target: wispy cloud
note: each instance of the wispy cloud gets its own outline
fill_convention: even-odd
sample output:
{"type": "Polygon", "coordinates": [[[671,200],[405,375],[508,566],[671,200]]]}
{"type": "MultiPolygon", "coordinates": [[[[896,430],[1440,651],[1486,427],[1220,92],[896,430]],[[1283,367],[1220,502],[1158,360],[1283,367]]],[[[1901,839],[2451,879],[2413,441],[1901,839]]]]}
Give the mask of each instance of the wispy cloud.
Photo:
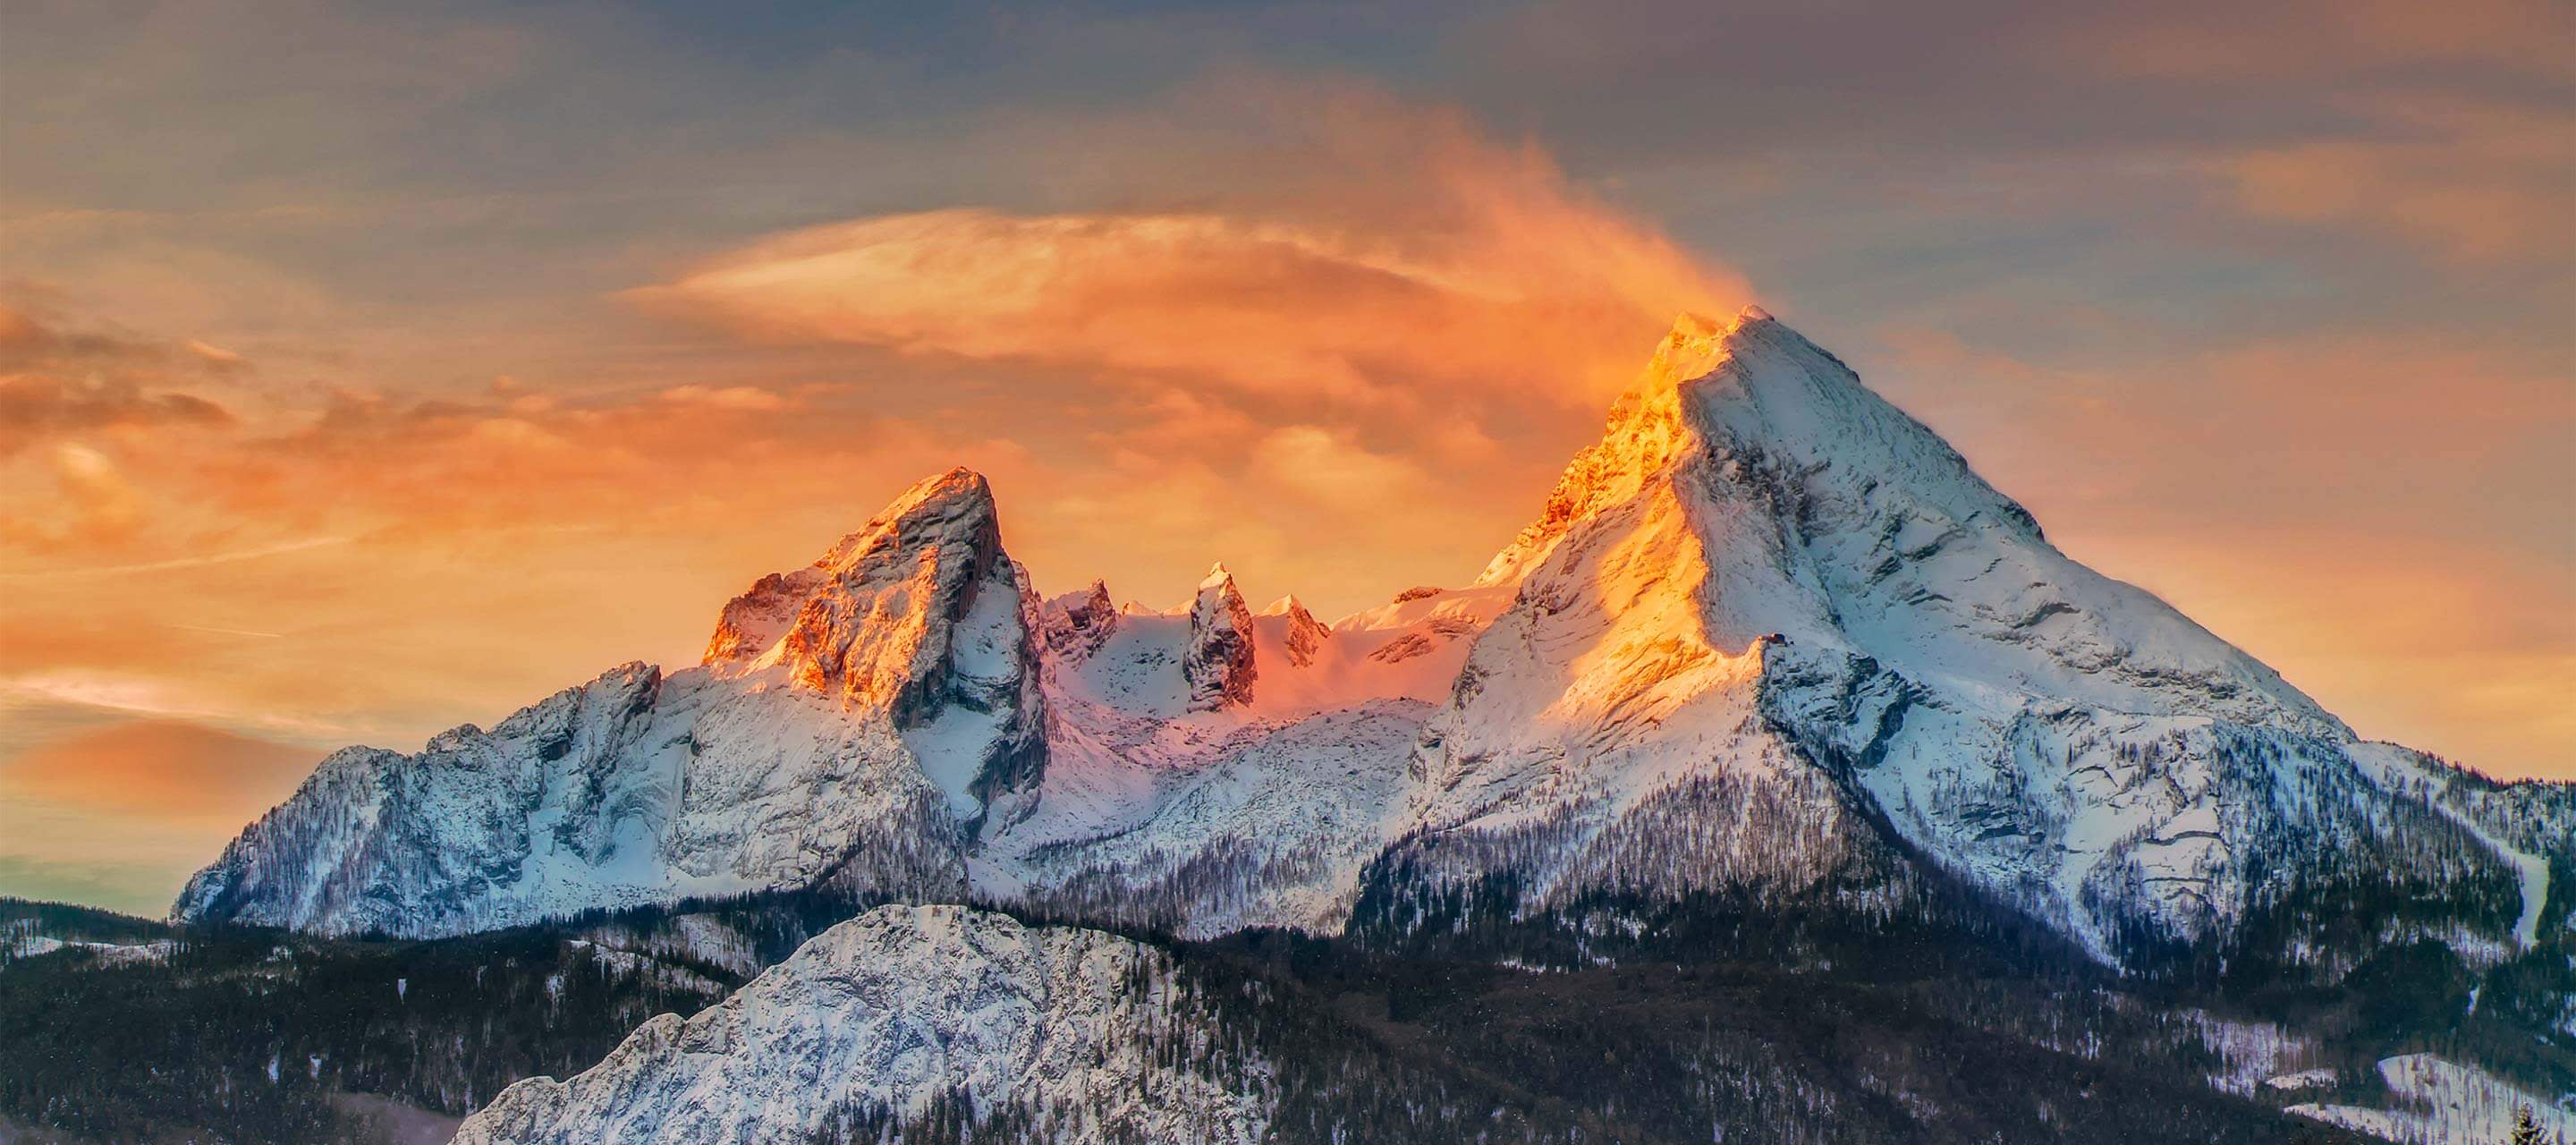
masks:
{"type": "Polygon", "coordinates": [[[285,639],[284,635],[279,633],[185,624],[174,624],[169,626],[178,630],[267,639],[285,639]]]}
{"type": "Polygon", "coordinates": [[[128,564],[58,567],[0,573],[0,580],[70,580],[164,572],[254,561],[352,543],[354,538],[346,536],[325,536],[300,539],[248,549],[128,564]]]}
{"type": "Polygon", "coordinates": [[[1265,89],[1270,103],[1247,115],[1246,131],[1276,143],[1262,163],[1281,178],[1245,170],[1239,190],[1196,208],[1027,214],[961,208],[878,216],[797,231],[751,245],[633,297],[649,305],[702,316],[756,339],[857,343],[915,354],[1038,361],[1168,384],[1178,381],[1352,406],[1420,410],[1470,389],[1513,396],[1580,408],[1597,402],[1633,371],[1639,351],[1681,310],[1730,311],[1750,296],[1740,276],[1689,255],[1650,226],[1580,192],[1542,151],[1494,143],[1455,114],[1359,91],[1265,89]]]}

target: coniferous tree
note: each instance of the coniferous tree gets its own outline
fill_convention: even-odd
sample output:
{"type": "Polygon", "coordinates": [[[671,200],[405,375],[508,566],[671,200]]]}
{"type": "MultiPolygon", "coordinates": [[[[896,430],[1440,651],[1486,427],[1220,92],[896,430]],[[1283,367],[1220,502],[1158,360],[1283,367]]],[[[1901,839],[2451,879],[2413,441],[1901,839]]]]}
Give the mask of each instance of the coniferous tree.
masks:
{"type": "Polygon", "coordinates": [[[2531,1106],[2524,1104],[2517,1108],[2516,1121],[2508,1141],[2508,1145],[2545,1145],[2531,1106]]]}

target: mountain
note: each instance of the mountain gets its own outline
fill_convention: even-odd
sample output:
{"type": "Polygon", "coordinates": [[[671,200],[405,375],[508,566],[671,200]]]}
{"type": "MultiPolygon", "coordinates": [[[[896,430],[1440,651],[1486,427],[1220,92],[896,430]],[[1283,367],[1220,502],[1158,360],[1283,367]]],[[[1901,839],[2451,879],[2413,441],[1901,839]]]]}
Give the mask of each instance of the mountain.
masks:
{"type": "MultiPolygon", "coordinates": [[[[2156,1005],[2262,1008],[2261,1044],[2401,1051],[2432,1037],[2543,1089],[2576,1085],[2576,784],[2496,783],[2411,749],[2367,741],[2271,670],[2149,594],[2078,564],[1933,432],[1874,394],[1842,362],[1756,308],[1726,323],[1683,318],[1527,527],[1468,586],[1420,588],[1326,626],[1290,597],[1256,613],[1222,564],[1177,608],[1119,602],[1104,583],[1042,602],[1005,552],[990,488],[963,470],[919,484],[809,567],[764,578],[726,607],[701,665],[672,673],[632,664],[482,729],[446,732],[418,754],[344,750],[188,885],[173,914],[332,933],[465,934],[595,909],[760,892],[829,892],[856,902],[979,902],[1066,924],[1201,941],[1273,927],[1331,937],[1378,957],[1559,970],[1746,958],[1801,973],[2105,975],[2174,992],[2156,1005]]],[[[872,1050],[808,1036],[772,1068],[853,1071],[851,1116],[916,1115],[925,1091],[847,1057],[872,1050]]],[[[999,956],[963,919],[917,936],[980,983],[999,965],[1030,1013],[1049,1013],[1048,957],[999,956]]],[[[620,1071],[752,1070],[672,1056],[670,1027],[630,1045],[620,1071]]],[[[838,997],[853,968],[827,948],[780,980],[838,997]]],[[[971,1006],[890,1036],[940,1043],[975,1035],[971,1006]]],[[[2289,1057],[2238,1053],[2209,1078],[2242,1089],[2289,1057]]],[[[616,1104],[579,1080],[524,1102],[616,1104]]]]}
{"type": "MultiPolygon", "coordinates": [[[[2097,574],[2054,549],[2028,511],[1988,486],[1936,435],[1866,389],[1844,364],[1757,310],[1724,327],[1685,319],[1614,413],[1606,437],[1570,465],[1542,517],[1490,564],[1479,584],[1517,584],[1514,601],[1475,642],[1449,702],[1422,735],[1397,855],[1422,883],[1508,879],[1519,915],[1605,893],[1666,900],[1694,892],[1792,898],[1821,887],[1881,910],[1929,871],[2014,907],[2106,963],[2147,967],[2220,951],[2334,975],[2378,946],[2429,936],[2482,961],[2567,929],[2569,903],[2550,903],[2539,855],[2500,837],[2518,815],[2567,820],[2568,787],[2523,784],[2521,808],[2428,803],[2417,788],[2452,773],[2428,756],[2356,740],[2349,729],[2266,667],[2141,590],[2097,574]],[[2304,914],[2306,904],[2357,886],[2387,890],[2386,918],[2304,914]]],[[[2561,867],[2576,857],[2567,834],[2535,838],[2561,867]]]]}
{"type": "Polygon", "coordinates": [[[1174,1055],[1163,1042],[1169,1031],[1199,1032],[1209,1021],[1176,988],[1174,963],[1160,951],[1096,930],[1027,927],[1005,916],[956,906],[884,906],[828,930],[733,995],[688,1019],[667,1013],[646,1022],[596,1067],[563,1083],[540,1077],[516,1083],[462,1125],[458,1145],[595,1142],[750,1143],[813,1140],[867,1117],[921,1110],[952,1095],[987,1113],[1006,1104],[1063,1138],[1177,1144],[1258,1141],[1264,1128],[1263,1103],[1216,1080],[1206,1051],[1174,1055]]]}
{"type": "Polygon", "coordinates": [[[1033,684],[1035,600],[1024,573],[1003,552],[992,493],[982,477],[960,470],[922,481],[808,567],[764,577],[724,608],[702,665],[677,672],[631,663],[516,713],[488,731],[470,725],[437,735],[415,755],[356,747],[332,754],[288,801],[251,826],[184,889],[173,915],[341,933],[448,934],[518,925],[585,909],[826,883],[929,898],[964,892],[963,848],[987,819],[1024,808],[1043,770],[1043,703],[1033,684]]]}
{"type": "Polygon", "coordinates": [[[2567,929],[2570,907],[2549,894],[2569,841],[2528,824],[2569,822],[2566,787],[2520,784],[2481,798],[2425,798],[2455,788],[2450,767],[2406,749],[2367,743],[2272,671],[2151,596],[2075,563],[1936,435],[1872,393],[1839,361],[1757,309],[1724,324],[1685,317],[1529,526],[1465,589],[1421,589],[1325,628],[1291,598],[1257,616],[1221,564],[1180,611],[1115,606],[1105,585],[1042,605],[1005,551],[989,486],[964,470],[923,481],[808,567],[763,578],[724,609],[702,665],[675,673],[630,664],[483,729],[457,728],[415,755],[345,750],[189,884],[175,913],[339,932],[460,933],[596,907],[829,883],[898,899],[982,894],[1204,935],[1255,924],[1340,927],[1372,870],[1412,872],[1386,894],[1420,899],[1507,878],[1515,915],[1598,895],[1799,897],[1824,887],[1856,903],[1920,898],[1928,877],[2010,905],[2104,963],[2144,967],[2249,956],[2330,975],[2376,946],[2424,935],[2488,960],[2567,929]],[[2359,886],[2391,890],[2383,918],[2312,916],[2301,903],[2359,886]]]}

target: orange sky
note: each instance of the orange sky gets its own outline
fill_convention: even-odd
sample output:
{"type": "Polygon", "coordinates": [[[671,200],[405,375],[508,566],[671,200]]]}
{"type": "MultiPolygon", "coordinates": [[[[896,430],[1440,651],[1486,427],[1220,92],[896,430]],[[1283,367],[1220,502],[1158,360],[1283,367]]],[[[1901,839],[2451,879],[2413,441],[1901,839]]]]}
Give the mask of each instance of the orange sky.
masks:
{"type": "MultiPolygon", "coordinates": [[[[1383,29],[1333,64],[1278,59],[1219,20],[870,30],[804,69],[737,72],[704,38],[479,16],[362,19],[304,12],[317,53],[263,61],[266,44],[176,6],[113,27],[68,8],[29,17],[59,50],[39,61],[0,41],[0,215],[0,890],[156,910],[184,874],[342,742],[408,747],[630,660],[693,661],[721,602],[761,573],[802,563],[916,477],[962,463],[994,478],[1009,545],[1051,592],[1104,575],[1117,593],[1170,604],[1219,558],[1261,599],[1294,591],[1324,614],[1360,608],[1416,583],[1462,583],[1519,527],[1677,310],[1728,311],[1756,296],[1943,433],[2077,558],[2150,588],[2278,668],[2357,727],[2507,775],[2576,775],[2576,166],[2566,58],[2527,45],[2565,22],[2548,9],[2502,2],[2429,24],[2370,6],[2323,40],[2295,20],[2195,35],[2099,15],[2014,21],[1985,70],[1867,70],[1878,103],[1787,70],[1704,91],[1673,43],[1535,4],[1505,17],[1383,29]],[[1174,42],[1205,49],[1190,69],[1113,85],[1110,58],[1150,72],[1174,42]],[[2308,51],[2244,56],[2267,37],[2308,51]]],[[[1902,32],[1804,31],[1758,13],[1747,27],[1817,69],[1902,32]]]]}

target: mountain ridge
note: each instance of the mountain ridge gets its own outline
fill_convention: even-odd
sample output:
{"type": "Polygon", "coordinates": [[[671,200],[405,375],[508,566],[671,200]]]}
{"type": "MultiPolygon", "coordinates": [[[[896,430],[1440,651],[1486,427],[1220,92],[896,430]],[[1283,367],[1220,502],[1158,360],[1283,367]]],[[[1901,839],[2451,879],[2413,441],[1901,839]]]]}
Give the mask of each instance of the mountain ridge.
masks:
{"type": "MultiPolygon", "coordinates": [[[[2352,731],[2266,667],[2149,595],[2057,553],[2026,509],[1985,483],[1956,451],[1767,312],[1751,307],[1729,322],[1684,315],[1526,528],[1464,589],[1421,589],[1324,627],[1290,599],[1256,616],[1220,562],[1181,614],[1117,607],[1106,585],[1044,603],[1003,545],[990,483],[964,468],[925,478],[807,567],[763,577],[723,609],[702,666],[668,676],[636,664],[511,718],[529,726],[609,721],[593,734],[447,732],[419,756],[343,753],[190,884],[173,913],[305,926],[476,927],[467,911],[406,920],[400,900],[333,922],[333,891],[306,882],[263,890],[279,853],[320,846],[384,884],[422,877],[508,891],[541,828],[584,863],[561,896],[493,915],[488,925],[531,920],[530,910],[651,901],[651,878],[628,879],[607,902],[580,900],[582,882],[613,863],[670,866],[663,896],[805,885],[839,870],[855,884],[1084,899],[1072,886],[1253,865],[1230,909],[1153,908],[1187,934],[1255,924],[1335,927],[1372,852],[1458,831],[1553,831],[1523,906],[1579,893],[1605,854],[1644,845],[1618,823],[1655,793],[1710,778],[1768,786],[1785,835],[1701,841],[1731,849],[1677,860],[1784,890],[1832,869],[1832,840],[1879,827],[2118,964],[2149,946],[2229,933],[2265,890],[2251,866],[2306,863],[2308,834],[2363,855],[2395,830],[2491,838],[2449,813],[2410,816],[2386,788],[2433,765],[2417,752],[2354,763],[2352,731]],[[804,800],[844,789],[874,803],[875,825],[849,827],[901,858],[708,861],[691,824],[738,841],[752,833],[688,798],[773,803],[794,776],[804,800]],[[470,808],[476,832],[408,806],[471,802],[470,793],[384,794],[478,771],[510,771],[526,824],[497,807],[470,808]],[[468,872],[426,860],[422,833],[503,856],[468,872]],[[568,789],[557,760],[593,744],[568,789]],[[844,777],[833,753],[876,760],[844,777]],[[779,730],[819,746],[781,753],[779,730]]],[[[2547,861],[2520,864],[2511,939],[2528,946],[2545,926],[2547,861]]],[[[2436,880],[2473,900],[2480,861],[2469,857],[2436,880]]],[[[2485,928],[2465,898],[2446,925],[2485,928]]]]}

